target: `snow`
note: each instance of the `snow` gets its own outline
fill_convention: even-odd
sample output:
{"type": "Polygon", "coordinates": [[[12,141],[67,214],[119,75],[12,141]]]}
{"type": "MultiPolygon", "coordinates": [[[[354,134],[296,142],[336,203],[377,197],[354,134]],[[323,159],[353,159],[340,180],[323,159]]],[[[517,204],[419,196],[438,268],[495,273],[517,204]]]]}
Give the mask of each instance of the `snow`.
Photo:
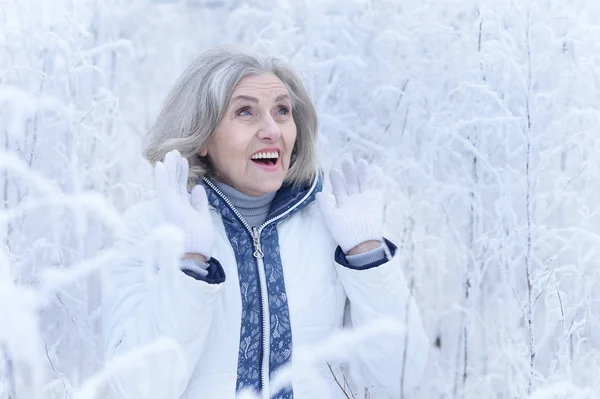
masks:
{"type": "Polygon", "coordinates": [[[417,300],[432,346],[426,375],[414,398],[595,398],[600,396],[600,288],[598,284],[600,251],[600,217],[599,213],[600,139],[600,2],[581,0],[532,0],[505,2],[494,0],[311,0],[211,1],[91,0],[0,0],[0,227],[0,398],[106,398],[105,383],[110,374],[134,367],[138,359],[178,351],[167,341],[106,365],[101,345],[99,270],[114,258],[109,246],[122,225],[120,211],[153,195],[151,170],[140,154],[140,143],[172,83],[195,55],[217,44],[234,42],[269,51],[290,61],[304,79],[320,114],[320,164],[327,170],[346,154],[366,157],[382,171],[378,180],[387,192],[387,227],[397,238],[408,281],[417,300]]]}

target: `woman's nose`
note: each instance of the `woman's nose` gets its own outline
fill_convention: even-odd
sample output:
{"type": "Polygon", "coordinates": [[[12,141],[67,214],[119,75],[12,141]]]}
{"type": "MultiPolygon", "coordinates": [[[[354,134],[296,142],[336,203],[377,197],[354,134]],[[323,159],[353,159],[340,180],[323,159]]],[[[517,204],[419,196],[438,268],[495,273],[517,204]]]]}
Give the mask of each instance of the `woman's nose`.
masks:
{"type": "Polygon", "coordinates": [[[262,122],[262,124],[258,132],[258,139],[265,139],[275,141],[281,136],[281,132],[279,126],[273,118],[269,114],[262,122]]]}

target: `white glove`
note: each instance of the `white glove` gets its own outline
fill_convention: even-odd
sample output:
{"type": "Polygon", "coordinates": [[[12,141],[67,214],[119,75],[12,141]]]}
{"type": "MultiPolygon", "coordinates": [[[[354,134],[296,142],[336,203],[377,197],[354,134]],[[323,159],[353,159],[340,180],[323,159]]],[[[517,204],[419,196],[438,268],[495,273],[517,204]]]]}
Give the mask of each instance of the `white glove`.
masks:
{"type": "Polygon", "coordinates": [[[384,198],[381,192],[370,187],[368,183],[369,177],[369,165],[363,158],[356,163],[349,159],[345,159],[342,164],[343,175],[338,168],[333,168],[330,173],[333,195],[326,194],[322,192],[317,194],[317,202],[332,235],[345,254],[354,247],[367,241],[382,241],[383,235],[384,207],[384,198]]]}
{"type": "Polygon", "coordinates": [[[215,243],[215,235],[211,217],[209,213],[207,196],[204,188],[200,185],[195,185],[190,196],[187,190],[187,184],[189,169],[188,161],[175,149],[166,154],[164,162],[157,162],[154,169],[155,183],[162,209],[167,221],[184,230],[185,234],[184,252],[200,254],[209,259],[215,243]]]}

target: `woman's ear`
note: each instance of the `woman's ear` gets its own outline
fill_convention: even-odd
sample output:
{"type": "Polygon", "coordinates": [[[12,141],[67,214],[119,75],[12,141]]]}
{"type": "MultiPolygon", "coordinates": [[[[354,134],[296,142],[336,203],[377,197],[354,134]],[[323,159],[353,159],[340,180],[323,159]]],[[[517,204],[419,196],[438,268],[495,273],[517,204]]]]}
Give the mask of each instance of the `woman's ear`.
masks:
{"type": "Polygon", "coordinates": [[[208,153],[208,149],[209,148],[206,147],[202,148],[199,152],[199,154],[201,157],[205,157],[208,153]]]}

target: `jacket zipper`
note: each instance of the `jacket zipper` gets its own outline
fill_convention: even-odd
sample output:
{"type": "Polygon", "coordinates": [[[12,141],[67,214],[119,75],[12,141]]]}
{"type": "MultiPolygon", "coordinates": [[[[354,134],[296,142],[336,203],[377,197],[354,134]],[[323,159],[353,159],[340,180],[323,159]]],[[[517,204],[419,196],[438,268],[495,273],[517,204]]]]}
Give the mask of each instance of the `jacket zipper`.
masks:
{"type": "Polygon", "coordinates": [[[270,360],[270,308],[268,302],[268,296],[266,278],[266,274],[263,260],[264,254],[260,242],[260,236],[262,229],[262,225],[260,230],[254,227],[250,230],[253,238],[253,243],[255,250],[253,254],[257,262],[260,286],[262,310],[263,320],[262,319],[263,332],[262,337],[263,343],[262,347],[263,353],[261,368],[261,373],[262,389],[261,396],[265,399],[270,399],[270,381],[269,376],[270,372],[269,368],[270,360]]]}
{"type": "Polygon", "coordinates": [[[225,202],[230,208],[248,231],[252,237],[254,250],[253,255],[257,262],[261,295],[262,317],[262,324],[263,328],[262,341],[263,355],[261,367],[261,381],[262,387],[261,397],[264,399],[270,399],[269,375],[270,353],[270,310],[268,302],[268,296],[266,278],[266,274],[263,261],[264,253],[261,246],[260,239],[262,231],[268,225],[284,217],[295,209],[307,199],[314,190],[318,180],[318,176],[315,176],[314,180],[307,194],[299,201],[283,213],[266,221],[260,227],[250,227],[243,217],[230,201],[211,181],[206,178],[203,179],[225,202]]]}

